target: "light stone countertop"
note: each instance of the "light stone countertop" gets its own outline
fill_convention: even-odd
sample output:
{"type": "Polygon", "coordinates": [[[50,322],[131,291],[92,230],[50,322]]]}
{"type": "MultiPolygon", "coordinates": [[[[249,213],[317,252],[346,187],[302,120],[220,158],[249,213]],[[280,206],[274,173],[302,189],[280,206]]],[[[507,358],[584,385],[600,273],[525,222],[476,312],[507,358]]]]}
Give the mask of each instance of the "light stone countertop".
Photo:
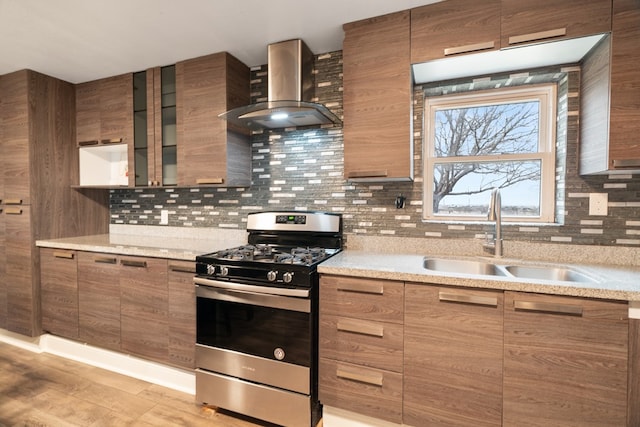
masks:
{"type": "Polygon", "coordinates": [[[452,258],[487,261],[500,265],[518,265],[545,266],[570,268],[595,280],[591,283],[560,282],[544,280],[517,278],[506,276],[490,276],[471,274],[439,272],[433,272],[423,268],[424,255],[412,254],[384,253],[348,249],[319,264],[318,271],[322,274],[330,274],[369,278],[373,278],[464,287],[506,290],[628,301],[640,301],[640,268],[633,266],[614,266],[575,264],[557,264],[540,261],[530,261],[519,259],[483,257],[462,257],[433,255],[434,258],[452,258]]]}

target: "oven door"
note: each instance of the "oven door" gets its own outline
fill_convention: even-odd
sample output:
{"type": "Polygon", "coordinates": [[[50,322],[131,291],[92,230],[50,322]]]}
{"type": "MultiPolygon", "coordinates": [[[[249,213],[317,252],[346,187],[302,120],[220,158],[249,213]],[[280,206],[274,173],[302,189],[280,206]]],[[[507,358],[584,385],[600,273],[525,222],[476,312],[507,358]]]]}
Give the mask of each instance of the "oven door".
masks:
{"type": "Polygon", "coordinates": [[[197,327],[196,364],[198,368],[308,394],[310,390],[310,371],[313,347],[313,328],[310,299],[276,295],[255,292],[255,286],[251,286],[252,291],[244,291],[235,284],[233,289],[224,288],[229,283],[200,278],[197,282],[196,292],[197,300],[197,327]]]}

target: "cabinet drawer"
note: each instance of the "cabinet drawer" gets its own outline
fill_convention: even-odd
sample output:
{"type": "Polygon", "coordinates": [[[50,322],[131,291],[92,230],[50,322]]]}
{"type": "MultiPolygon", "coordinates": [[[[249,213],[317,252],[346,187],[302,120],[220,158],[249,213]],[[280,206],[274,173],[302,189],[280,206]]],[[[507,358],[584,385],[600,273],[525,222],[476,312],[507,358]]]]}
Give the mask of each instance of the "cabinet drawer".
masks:
{"type": "Polygon", "coordinates": [[[403,323],[404,287],[403,282],[336,276],[322,276],[320,283],[320,314],[332,314],[364,319],[398,323],[403,323]]]}
{"type": "Polygon", "coordinates": [[[323,404],[359,413],[397,423],[402,422],[402,374],[364,367],[322,358],[319,365],[319,394],[320,400],[323,404]]]}
{"type": "Polygon", "coordinates": [[[341,361],[348,361],[366,366],[398,372],[402,372],[403,354],[403,329],[402,325],[342,317],[331,315],[323,315],[320,319],[320,335],[319,340],[320,356],[341,361]]]}

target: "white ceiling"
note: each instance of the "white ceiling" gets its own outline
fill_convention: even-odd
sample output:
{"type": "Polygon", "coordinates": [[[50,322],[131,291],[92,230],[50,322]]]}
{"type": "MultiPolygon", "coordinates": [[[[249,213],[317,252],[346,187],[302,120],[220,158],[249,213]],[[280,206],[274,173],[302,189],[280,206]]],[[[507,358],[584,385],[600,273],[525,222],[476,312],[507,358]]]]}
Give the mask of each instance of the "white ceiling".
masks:
{"type": "Polygon", "coordinates": [[[342,49],[343,32],[341,24],[435,2],[439,0],[0,0],[0,75],[17,70],[27,68],[74,83],[171,64],[181,60],[221,51],[228,51],[251,67],[267,63],[267,44],[294,38],[302,38],[316,54],[342,49]]]}

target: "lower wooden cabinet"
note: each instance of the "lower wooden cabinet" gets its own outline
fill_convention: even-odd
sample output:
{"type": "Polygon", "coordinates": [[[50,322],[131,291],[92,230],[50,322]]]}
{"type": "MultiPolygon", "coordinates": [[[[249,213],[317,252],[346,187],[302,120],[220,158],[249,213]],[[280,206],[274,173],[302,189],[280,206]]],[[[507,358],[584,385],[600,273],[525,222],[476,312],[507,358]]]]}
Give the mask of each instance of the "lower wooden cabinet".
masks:
{"type": "Polygon", "coordinates": [[[40,253],[40,270],[42,326],[43,331],[70,339],[78,339],[79,335],[78,287],[77,251],[45,248],[41,248],[40,253]]]}
{"type": "Polygon", "coordinates": [[[503,317],[503,291],[471,289],[445,288],[420,284],[405,284],[404,373],[403,419],[405,424],[418,427],[430,425],[439,426],[500,426],[502,421],[503,317]]]}
{"type": "Polygon", "coordinates": [[[179,261],[169,260],[168,265],[169,327],[168,332],[168,363],[190,369],[195,368],[196,317],[196,302],[195,287],[193,283],[193,278],[195,274],[195,263],[188,261],[179,261]]]}
{"type": "Polygon", "coordinates": [[[117,351],[121,351],[120,290],[118,257],[113,254],[106,254],[87,252],[78,252],[78,292],[79,314],[79,340],[100,347],[117,351]]]}
{"type": "Polygon", "coordinates": [[[628,344],[629,338],[627,303],[605,301],[567,297],[505,292],[504,389],[503,426],[623,426],[627,425],[628,344]]]}

